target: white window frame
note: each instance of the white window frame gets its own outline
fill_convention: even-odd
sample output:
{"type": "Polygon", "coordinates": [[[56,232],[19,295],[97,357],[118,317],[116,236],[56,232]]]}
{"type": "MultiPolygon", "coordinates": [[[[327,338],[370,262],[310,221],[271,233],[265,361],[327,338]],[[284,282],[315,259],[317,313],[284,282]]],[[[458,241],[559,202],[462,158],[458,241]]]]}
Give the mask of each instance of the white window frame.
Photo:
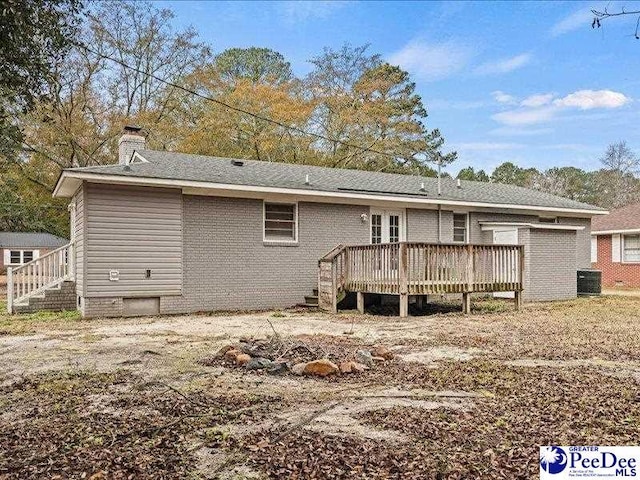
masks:
{"type": "Polygon", "coordinates": [[[4,251],[4,266],[20,266],[25,264],[24,257],[24,252],[32,252],[32,260],[39,258],[40,251],[36,249],[26,249],[6,248],[4,251]],[[19,263],[15,263],[11,262],[11,252],[19,252],[19,263]]]}
{"type": "Polygon", "coordinates": [[[640,259],[638,260],[627,260],[626,255],[626,243],[627,237],[640,237],[640,234],[626,234],[621,236],[622,237],[621,242],[621,259],[622,263],[636,264],[640,263],[640,259]]]}
{"type": "Polygon", "coordinates": [[[469,230],[470,224],[470,216],[468,212],[453,212],[452,219],[452,242],[459,244],[468,244],[469,242],[470,234],[469,230]],[[455,240],[455,215],[465,215],[465,237],[463,241],[459,241],[455,240]]]}
{"type": "Polygon", "coordinates": [[[263,242],[270,244],[298,244],[299,238],[299,213],[298,202],[291,202],[273,201],[263,200],[263,216],[262,220],[263,242]],[[266,205],[268,204],[285,205],[294,207],[294,239],[279,239],[267,238],[266,233],[266,205]]]}

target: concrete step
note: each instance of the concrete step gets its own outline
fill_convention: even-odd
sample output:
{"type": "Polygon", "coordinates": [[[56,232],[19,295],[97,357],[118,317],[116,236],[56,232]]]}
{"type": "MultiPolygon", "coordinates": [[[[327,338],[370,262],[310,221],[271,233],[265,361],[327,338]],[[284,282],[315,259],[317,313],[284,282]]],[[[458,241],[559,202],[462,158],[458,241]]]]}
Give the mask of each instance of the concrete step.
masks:
{"type": "Polygon", "coordinates": [[[302,308],[312,309],[316,310],[319,309],[319,305],[318,304],[301,303],[296,305],[296,306],[302,308]]]}
{"type": "Polygon", "coordinates": [[[305,299],[305,303],[311,305],[318,306],[318,297],[319,296],[315,295],[304,296],[305,299]]]}

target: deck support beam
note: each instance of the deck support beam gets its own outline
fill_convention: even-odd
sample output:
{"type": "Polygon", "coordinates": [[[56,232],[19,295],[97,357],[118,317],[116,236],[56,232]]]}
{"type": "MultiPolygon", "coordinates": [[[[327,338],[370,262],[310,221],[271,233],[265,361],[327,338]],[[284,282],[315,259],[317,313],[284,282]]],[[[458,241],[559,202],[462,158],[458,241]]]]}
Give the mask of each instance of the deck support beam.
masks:
{"type": "Polygon", "coordinates": [[[400,317],[405,319],[408,315],[408,303],[409,297],[407,293],[401,293],[399,297],[400,313],[400,317]]]}
{"type": "Polygon", "coordinates": [[[521,310],[522,304],[522,292],[518,290],[514,292],[514,300],[515,308],[517,311],[521,310]]]}
{"type": "Polygon", "coordinates": [[[415,297],[416,303],[416,308],[418,308],[421,312],[424,308],[425,303],[425,296],[423,295],[418,295],[415,297]]]}
{"type": "Polygon", "coordinates": [[[364,293],[359,291],[358,293],[357,291],[357,309],[359,313],[364,314],[365,306],[364,297],[364,293]]]}
{"type": "Polygon", "coordinates": [[[470,314],[471,310],[471,293],[463,293],[462,296],[462,309],[464,314],[470,314]]]}

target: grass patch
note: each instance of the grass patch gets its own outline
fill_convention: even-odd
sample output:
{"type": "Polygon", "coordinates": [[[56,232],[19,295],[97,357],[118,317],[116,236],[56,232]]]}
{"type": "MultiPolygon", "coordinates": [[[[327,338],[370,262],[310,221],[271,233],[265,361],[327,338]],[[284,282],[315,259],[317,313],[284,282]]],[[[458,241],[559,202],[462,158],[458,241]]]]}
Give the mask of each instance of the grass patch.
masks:
{"type": "Polygon", "coordinates": [[[37,327],[43,325],[58,328],[64,328],[70,326],[74,326],[74,323],[82,321],[80,312],[76,310],[57,312],[40,311],[33,313],[11,315],[7,313],[6,301],[0,301],[0,335],[14,335],[34,333],[37,331],[37,327]]]}

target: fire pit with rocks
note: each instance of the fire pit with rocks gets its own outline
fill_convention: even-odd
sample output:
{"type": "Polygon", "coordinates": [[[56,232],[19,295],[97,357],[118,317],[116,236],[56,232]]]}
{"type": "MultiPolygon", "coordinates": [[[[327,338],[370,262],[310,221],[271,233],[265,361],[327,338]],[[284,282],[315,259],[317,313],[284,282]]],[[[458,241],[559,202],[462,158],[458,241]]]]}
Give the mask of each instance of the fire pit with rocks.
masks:
{"type": "Polygon", "coordinates": [[[359,349],[349,348],[343,345],[328,344],[324,345],[319,341],[284,338],[279,335],[273,335],[265,339],[243,338],[237,343],[224,346],[214,356],[203,359],[199,362],[206,365],[220,365],[276,375],[288,374],[317,376],[322,377],[339,374],[358,374],[375,367],[376,363],[391,361],[395,355],[386,347],[381,345],[375,346],[370,349],[359,349]]]}

